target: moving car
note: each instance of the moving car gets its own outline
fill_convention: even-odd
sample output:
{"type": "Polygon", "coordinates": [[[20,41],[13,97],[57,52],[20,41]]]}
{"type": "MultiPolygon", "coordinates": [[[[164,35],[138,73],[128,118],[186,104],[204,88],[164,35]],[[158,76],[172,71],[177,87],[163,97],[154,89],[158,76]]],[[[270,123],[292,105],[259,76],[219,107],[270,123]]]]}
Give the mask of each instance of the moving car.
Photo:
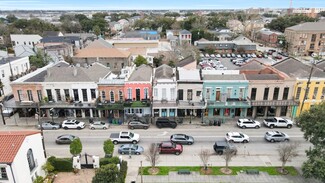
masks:
{"type": "Polygon", "coordinates": [[[122,143],[128,143],[137,144],[140,140],[140,135],[138,134],[126,131],[122,131],[118,133],[111,133],[110,138],[113,143],[113,144],[117,145],[115,144],[122,143]]]}
{"type": "Polygon", "coordinates": [[[93,130],[96,129],[104,129],[104,130],[109,128],[109,124],[101,121],[95,121],[91,123],[90,122],[89,128],[93,130]]]}
{"type": "Polygon", "coordinates": [[[194,138],[191,136],[189,136],[185,134],[172,134],[170,138],[171,142],[179,144],[183,144],[192,145],[194,142],[194,138]]]}
{"type": "Polygon", "coordinates": [[[130,151],[132,155],[133,154],[139,155],[143,153],[144,152],[144,148],[141,146],[134,144],[123,144],[125,145],[121,145],[118,150],[118,153],[121,154],[130,154],[130,151]]]}
{"type": "Polygon", "coordinates": [[[225,137],[226,141],[231,142],[239,142],[248,143],[249,141],[249,136],[245,134],[238,132],[228,132],[225,137]]]}
{"type": "Polygon", "coordinates": [[[80,129],[78,130],[85,128],[85,123],[83,122],[81,122],[77,120],[73,119],[74,120],[64,120],[62,124],[62,128],[67,129],[80,129]]]}
{"type": "Polygon", "coordinates": [[[58,136],[55,142],[58,144],[69,144],[74,140],[80,138],[78,137],[70,134],[66,134],[64,135],[58,136]]]}
{"type": "Polygon", "coordinates": [[[42,122],[41,125],[38,125],[38,129],[42,129],[41,128],[44,130],[56,130],[62,127],[61,126],[59,123],[57,123],[50,121],[44,121],[46,122],[42,122]]]}
{"type": "Polygon", "coordinates": [[[224,141],[216,141],[214,145],[213,146],[214,151],[219,155],[222,155],[225,151],[227,149],[231,150],[236,156],[237,152],[237,148],[234,145],[224,141]]]}
{"type": "Polygon", "coordinates": [[[138,120],[133,120],[128,123],[128,128],[131,129],[148,129],[150,125],[151,124],[138,120]]]}
{"type": "Polygon", "coordinates": [[[260,128],[261,126],[260,122],[250,119],[239,119],[237,122],[237,126],[245,129],[246,128],[260,128]]]}
{"type": "Polygon", "coordinates": [[[266,132],[265,135],[265,139],[270,142],[278,142],[289,141],[289,136],[285,133],[277,131],[268,131],[270,132],[266,132]]]}
{"type": "Polygon", "coordinates": [[[160,154],[173,154],[178,155],[182,153],[183,151],[183,146],[181,144],[177,144],[172,142],[162,142],[158,144],[158,150],[160,154]]]}

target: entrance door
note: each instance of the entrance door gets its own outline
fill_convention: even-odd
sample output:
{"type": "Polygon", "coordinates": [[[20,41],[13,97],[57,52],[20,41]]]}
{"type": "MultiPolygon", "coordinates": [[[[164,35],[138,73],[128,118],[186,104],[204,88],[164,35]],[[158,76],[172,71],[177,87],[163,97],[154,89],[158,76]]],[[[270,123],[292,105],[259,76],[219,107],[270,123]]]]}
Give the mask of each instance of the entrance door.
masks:
{"type": "Polygon", "coordinates": [[[140,101],[140,89],[136,89],[136,101],[140,101]]]}

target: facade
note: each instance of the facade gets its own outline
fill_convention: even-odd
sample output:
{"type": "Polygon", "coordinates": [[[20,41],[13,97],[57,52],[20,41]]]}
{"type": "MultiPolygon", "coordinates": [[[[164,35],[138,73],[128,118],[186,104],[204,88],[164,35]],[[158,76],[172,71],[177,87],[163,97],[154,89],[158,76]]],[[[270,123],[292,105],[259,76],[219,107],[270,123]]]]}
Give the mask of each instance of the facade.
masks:
{"type": "Polygon", "coordinates": [[[164,64],[154,69],[153,91],[153,103],[152,105],[154,117],[175,117],[176,115],[176,107],[177,109],[176,101],[176,97],[177,97],[176,93],[177,89],[176,80],[176,69],[169,66],[165,64],[164,64]]]}
{"type": "Polygon", "coordinates": [[[4,131],[0,133],[0,144],[1,148],[0,153],[0,168],[1,172],[0,177],[0,181],[4,183],[17,183],[21,182],[28,183],[33,183],[37,176],[45,176],[45,172],[42,170],[42,166],[46,163],[46,159],[44,153],[44,148],[42,144],[42,137],[40,132],[34,131],[4,131]]]}
{"type": "Polygon", "coordinates": [[[293,58],[289,58],[275,64],[274,67],[278,70],[286,74],[291,78],[295,79],[294,90],[294,100],[299,100],[299,105],[293,108],[292,115],[293,118],[297,116],[303,111],[308,110],[314,105],[324,101],[325,95],[325,74],[324,70],[322,70],[315,66],[310,66],[303,63],[293,58]],[[310,83],[307,90],[307,83],[311,72],[310,83]],[[306,99],[305,97],[306,94],[306,99]]]}
{"type": "Polygon", "coordinates": [[[132,31],[126,32],[122,37],[121,35],[122,40],[124,38],[130,39],[128,38],[140,38],[144,40],[159,40],[160,38],[160,33],[159,35],[158,31],[152,30],[140,30],[138,31],[132,31]]]}
{"type": "Polygon", "coordinates": [[[11,34],[10,36],[12,45],[15,47],[15,46],[24,45],[29,47],[32,48],[37,44],[41,42],[42,37],[36,34],[11,34]]]}
{"type": "Polygon", "coordinates": [[[320,12],[325,11],[325,8],[294,8],[296,9],[292,9],[292,13],[295,14],[302,14],[309,17],[316,18],[320,12]]]}
{"type": "Polygon", "coordinates": [[[289,47],[288,48],[288,52],[293,55],[298,56],[310,55],[314,53],[321,55],[325,55],[325,26],[324,22],[308,22],[286,28],[284,34],[289,47]]]}
{"type": "Polygon", "coordinates": [[[274,47],[278,46],[278,37],[284,34],[281,33],[279,32],[272,31],[268,29],[263,28],[262,30],[261,28],[261,30],[257,32],[257,36],[256,37],[258,42],[259,42],[265,45],[266,46],[274,47]]]}
{"type": "Polygon", "coordinates": [[[191,44],[192,38],[192,33],[190,31],[186,30],[166,30],[166,38],[168,39],[172,46],[175,46],[185,44],[191,44]]]}
{"type": "Polygon", "coordinates": [[[264,64],[256,60],[253,60],[243,66],[239,69],[241,74],[245,74],[246,79],[249,80],[248,95],[249,99],[251,102],[251,108],[247,110],[247,116],[255,118],[258,117],[268,117],[273,116],[292,117],[292,111],[300,102],[293,99],[295,79],[287,76],[286,74],[279,71],[270,66],[264,64]]]}

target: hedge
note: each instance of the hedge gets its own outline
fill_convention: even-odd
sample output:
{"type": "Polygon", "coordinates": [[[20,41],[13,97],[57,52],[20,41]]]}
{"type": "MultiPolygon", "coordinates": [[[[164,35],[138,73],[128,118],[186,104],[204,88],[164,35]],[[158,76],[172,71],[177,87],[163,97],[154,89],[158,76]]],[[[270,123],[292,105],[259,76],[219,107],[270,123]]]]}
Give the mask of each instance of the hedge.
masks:
{"type": "Polygon", "coordinates": [[[124,183],[125,181],[125,180],[127,173],[127,167],[128,169],[127,165],[127,161],[122,160],[122,164],[120,166],[120,171],[118,177],[119,183],[124,183]]]}
{"type": "Polygon", "coordinates": [[[110,158],[100,158],[100,166],[106,165],[109,164],[118,164],[119,162],[119,158],[117,157],[112,157],[110,158]]]}
{"type": "Polygon", "coordinates": [[[70,158],[57,158],[53,156],[52,156],[50,157],[49,157],[47,161],[51,163],[51,164],[54,168],[54,171],[61,172],[69,172],[73,171],[72,163],[72,159],[70,158]]]}

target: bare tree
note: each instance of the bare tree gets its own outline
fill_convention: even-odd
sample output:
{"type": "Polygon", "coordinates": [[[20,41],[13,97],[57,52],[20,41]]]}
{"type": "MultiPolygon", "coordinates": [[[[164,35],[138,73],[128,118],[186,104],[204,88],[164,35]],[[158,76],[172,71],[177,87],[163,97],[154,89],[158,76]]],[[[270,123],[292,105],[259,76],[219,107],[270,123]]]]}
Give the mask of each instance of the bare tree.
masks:
{"type": "Polygon", "coordinates": [[[224,148],[223,157],[225,159],[226,165],[226,169],[228,169],[228,165],[232,158],[236,155],[236,151],[235,151],[232,149],[228,147],[225,149],[224,148]]]}
{"type": "Polygon", "coordinates": [[[199,156],[204,166],[204,169],[207,170],[208,166],[207,168],[207,164],[211,155],[210,151],[207,149],[202,149],[200,153],[199,152],[199,156]]]}
{"type": "Polygon", "coordinates": [[[148,149],[148,151],[144,153],[144,154],[146,158],[146,160],[150,162],[152,168],[154,168],[155,167],[157,162],[158,162],[159,156],[159,150],[158,146],[154,143],[151,143],[148,149]]]}
{"type": "Polygon", "coordinates": [[[281,169],[282,173],[283,173],[285,169],[284,168],[287,162],[291,160],[293,158],[298,156],[298,147],[300,146],[299,143],[296,142],[292,143],[282,142],[277,148],[277,150],[279,154],[279,158],[282,163],[281,169]]]}

